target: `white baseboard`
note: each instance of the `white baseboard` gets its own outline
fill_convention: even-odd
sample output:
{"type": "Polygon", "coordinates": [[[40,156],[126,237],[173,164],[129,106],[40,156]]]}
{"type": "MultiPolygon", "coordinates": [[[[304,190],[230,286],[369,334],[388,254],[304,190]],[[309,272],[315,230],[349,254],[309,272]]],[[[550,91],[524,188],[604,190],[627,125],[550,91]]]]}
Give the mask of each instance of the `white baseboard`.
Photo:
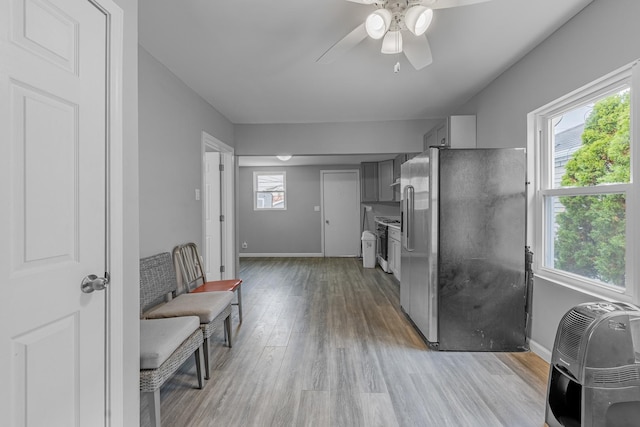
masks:
{"type": "Polygon", "coordinates": [[[552,354],[550,350],[544,347],[535,341],[534,340],[530,340],[529,342],[529,346],[531,351],[536,354],[548,363],[550,363],[552,354]]]}
{"type": "Polygon", "coordinates": [[[248,257],[324,257],[324,253],[239,253],[239,258],[248,257]]]}

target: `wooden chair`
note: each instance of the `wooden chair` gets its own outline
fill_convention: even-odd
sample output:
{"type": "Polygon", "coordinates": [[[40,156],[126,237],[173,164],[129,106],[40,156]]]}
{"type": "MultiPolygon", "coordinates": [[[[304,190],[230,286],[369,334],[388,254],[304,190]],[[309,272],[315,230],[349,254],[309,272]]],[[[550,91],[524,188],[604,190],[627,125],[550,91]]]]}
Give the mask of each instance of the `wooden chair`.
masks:
{"type": "Polygon", "coordinates": [[[183,285],[188,292],[198,293],[202,292],[223,291],[236,292],[237,302],[232,304],[238,306],[239,323],[242,323],[242,298],[241,289],[242,279],[236,279],[212,281],[207,281],[201,255],[200,255],[196,244],[192,243],[186,243],[175,247],[173,251],[174,262],[181,274],[183,285]]]}
{"type": "Polygon", "coordinates": [[[187,316],[198,316],[200,323],[200,327],[203,337],[203,342],[205,373],[205,379],[210,379],[209,358],[209,339],[215,331],[224,326],[228,347],[232,347],[232,331],[230,317],[233,293],[224,291],[201,294],[179,293],[176,275],[171,254],[167,252],[140,259],[140,296],[141,318],[150,319],[172,318],[187,316]]]}
{"type": "Polygon", "coordinates": [[[203,379],[201,367],[203,335],[199,327],[200,323],[198,318],[194,316],[162,319],[140,319],[140,385],[141,399],[146,400],[150,410],[151,426],[160,427],[161,423],[160,410],[160,388],[191,355],[195,354],[198,383],[198,388],[203,389],[203,379]]]}

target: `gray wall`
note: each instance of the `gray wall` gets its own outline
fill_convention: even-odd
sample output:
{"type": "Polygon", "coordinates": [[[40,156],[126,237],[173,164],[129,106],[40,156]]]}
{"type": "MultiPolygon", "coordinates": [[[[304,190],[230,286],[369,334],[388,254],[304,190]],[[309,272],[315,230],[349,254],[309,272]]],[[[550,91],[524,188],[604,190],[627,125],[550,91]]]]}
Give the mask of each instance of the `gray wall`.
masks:
{"type": "Polygon", "coordinates": [[[439,120],[410,120],[404,121],[337,123],[277,124],[236,125],[235,131],[236,145],[236,155],[272,155],[281,153],[296,154],[358,154],[383,153],[421,152],[423,145],[423,135],[439,122],[439,120]]]}
{"type": "MultiPolygon", "coordinates": [[[[596,0],[580,13],[457,111],[458,114],[477,114],[478,147],[526,147],[527,139],[526,117],[528,113],[625,65],[640,57],[640,26],[637,21],[640,14],[640,3],[636,0],[596,0]]],[[[593,300],[591,296],[537,278],[534,287],[532,344],[541,346],[542,353],[551,352],[559,320],[563,314],[576,304],[593,300]]]]}
{"type": "Polygon", "coordinates": [[[313,254],[317,255],[322,253],[321,241],[322,237],[321,212],[314,211],[314,206],[321,206],[321,193],[320,170],[344,170],[359,169],[359,165],[340,165],[338,166],[303,166],[281,167],[240,167],[237,199],[239,207],[239,218],[238,227],[240,243],[246,241],[249,247],[245,250],[238,246],[240,254],[313,254]],[[277,171],[286,171],[287,207],[286,211],[253,211],[253,171],[277,171]]]}
{"type": "Polygon", "coordinates": [[[201,246],[202,234],[202,203],[195,200],[195,189],[201,187],[201,136],[203,130],[230,146],[234,147],[234,130],[232,124],[147,52],[143,47],[139,48],[139,110],[140,242],[140,256],[146,256],[165,251],[170,251],[176,244],[192,241],[201,246]]]}

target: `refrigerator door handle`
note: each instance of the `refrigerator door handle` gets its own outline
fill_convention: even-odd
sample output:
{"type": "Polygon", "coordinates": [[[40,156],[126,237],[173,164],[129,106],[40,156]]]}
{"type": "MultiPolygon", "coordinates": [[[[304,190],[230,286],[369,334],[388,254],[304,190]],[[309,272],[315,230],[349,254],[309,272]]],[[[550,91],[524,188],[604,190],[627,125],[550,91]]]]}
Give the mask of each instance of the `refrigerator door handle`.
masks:
{"type": "Polygon", "coordinates": [[[404,239],[403,240],[406,251],[412,251],[414,250],[412,234],[413,232],[414,202],[415,190],[413,186],[407,185],[404,190],[405,192],[405,198],[406,208],[404,211],[405,215],[403,216],[404,224],[403,230],[404,234],[404,239]]]}

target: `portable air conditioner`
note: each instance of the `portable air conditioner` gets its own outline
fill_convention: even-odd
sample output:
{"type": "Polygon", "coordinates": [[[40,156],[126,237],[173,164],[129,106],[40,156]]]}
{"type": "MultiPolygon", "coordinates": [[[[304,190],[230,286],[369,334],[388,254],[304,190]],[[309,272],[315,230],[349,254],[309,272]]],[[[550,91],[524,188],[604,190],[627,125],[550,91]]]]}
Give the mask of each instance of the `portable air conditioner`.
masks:
{"type": "Polygon", "coordinates": [[[559,325],[552,354],[547,396],[545,420],[550,427],[631,427],[640,425],[640,308],[624,303],[595,302],[578,305],[565,314],[559,325]]]}

